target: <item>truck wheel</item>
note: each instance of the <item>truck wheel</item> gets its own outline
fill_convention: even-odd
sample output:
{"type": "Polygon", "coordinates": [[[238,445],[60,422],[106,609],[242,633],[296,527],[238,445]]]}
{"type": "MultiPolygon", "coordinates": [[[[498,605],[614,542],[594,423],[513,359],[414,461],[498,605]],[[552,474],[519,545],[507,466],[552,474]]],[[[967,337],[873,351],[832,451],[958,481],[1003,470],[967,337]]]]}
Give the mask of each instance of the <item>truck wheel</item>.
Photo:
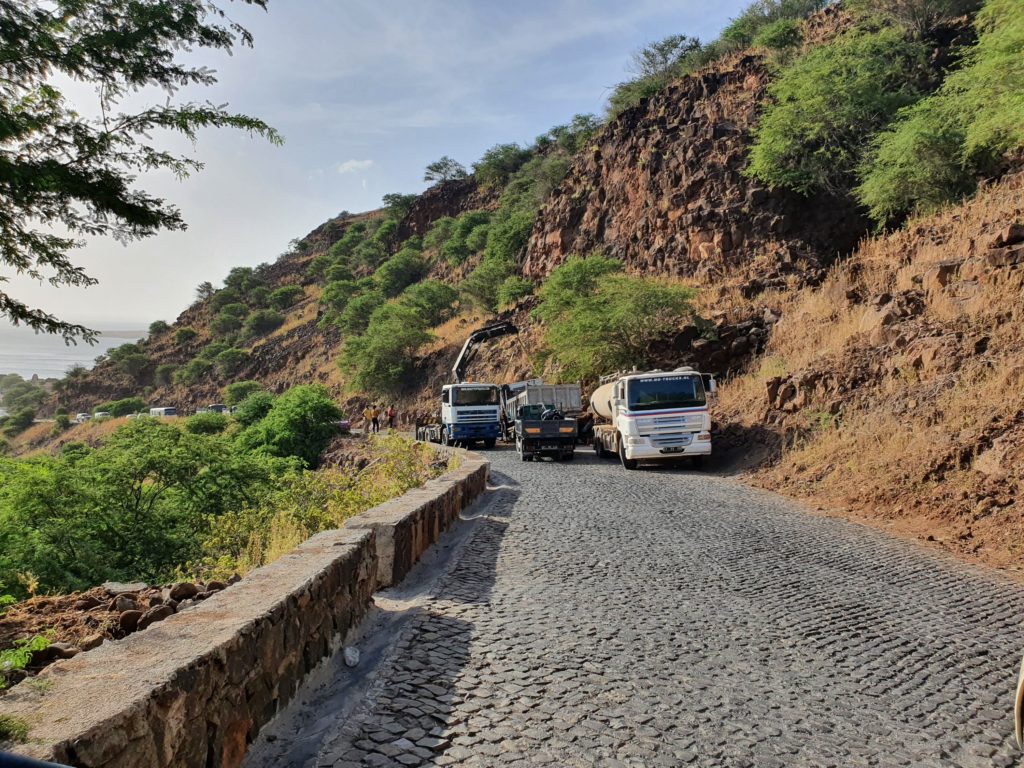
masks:
{"type": "Polygon", "coordinates": [[[442,429],[441,436],[441,444],[445,446],[449,446],[451,445],[447,429],[442,429]]]}
{"type": "Polygon", "coordinates": [[[595,436],[593,442],[594,451],[597,458],[602,459],[605,457],[605,453],[602,440],[599,437],[595,436]]]}
{"type": "Polygon", "coordinates": [[[638,461],[635,459],[630,459],[626,458],[624,442],[620,438],[619,443],[619,457],[623,467],[627,470],[631,471],[636,469],[638,465],[638,461]]]}
{"type": "Polygon", "coordinates": [[[494,449],[496,445],[496,438],[488,438],[484,440],[484,447],[487,449],[494,449]]]}

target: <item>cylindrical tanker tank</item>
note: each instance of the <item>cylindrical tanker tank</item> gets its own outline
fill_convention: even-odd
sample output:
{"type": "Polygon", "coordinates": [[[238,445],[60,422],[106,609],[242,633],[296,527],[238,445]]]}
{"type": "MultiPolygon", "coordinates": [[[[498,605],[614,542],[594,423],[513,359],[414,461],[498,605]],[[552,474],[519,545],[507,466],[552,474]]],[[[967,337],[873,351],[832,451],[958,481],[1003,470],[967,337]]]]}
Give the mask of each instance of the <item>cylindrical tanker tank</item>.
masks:
{"type": "Polygon", "coordinates": [[[611,420],[613,416],[612,412],[611,403],[614,393],[614,388],[619,380],[614,380],[601,386],[594,391],[590,398],[590,403],[591,407],[597,414],[606,419],[611,420]]]}

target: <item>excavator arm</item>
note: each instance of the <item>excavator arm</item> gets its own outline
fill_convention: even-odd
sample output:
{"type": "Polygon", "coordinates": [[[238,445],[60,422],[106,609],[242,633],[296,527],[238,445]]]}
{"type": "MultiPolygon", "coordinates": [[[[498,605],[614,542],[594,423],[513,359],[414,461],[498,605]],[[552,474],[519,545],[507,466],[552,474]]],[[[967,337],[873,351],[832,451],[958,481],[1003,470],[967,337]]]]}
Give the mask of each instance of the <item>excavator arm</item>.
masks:
{"type": "Polygon", "coordinates": [[[452,372],[456,383],[462,383],[465,378],[465,372],[469,364],[475,356],[481,343],[502,336],[518,333],[518,329],[509,321],[502,321],[478,329],[471,333],[464,344],[452,368],[452,372]]]}

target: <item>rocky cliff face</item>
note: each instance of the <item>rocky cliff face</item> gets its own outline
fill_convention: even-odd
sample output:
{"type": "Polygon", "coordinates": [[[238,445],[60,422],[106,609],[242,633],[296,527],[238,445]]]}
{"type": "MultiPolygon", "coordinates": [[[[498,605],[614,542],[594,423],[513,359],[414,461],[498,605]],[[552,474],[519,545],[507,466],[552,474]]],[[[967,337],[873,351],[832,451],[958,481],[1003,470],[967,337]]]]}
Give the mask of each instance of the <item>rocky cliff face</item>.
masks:
{"type": "Polygon", "coordinates": [[[625,112],[597,135],[543,210],[533,231],[522,267],[528,277],[540,280],[569,255],[599,251],[622,260],[631,271],[694,277],[710,281],[729,275],[752,283],[752,292],[784,284],[791,275],[800,283],[821,281],[826,267],[838,256],[849,252],[867,228],[867,222],[848,201],[824,196],[808,199],[783,191],[772,190],[743,175],[751,140],[770,75],[761,56],[747,55],[733,58],[715,69],[682,79],[662,93],[625,112]]]}

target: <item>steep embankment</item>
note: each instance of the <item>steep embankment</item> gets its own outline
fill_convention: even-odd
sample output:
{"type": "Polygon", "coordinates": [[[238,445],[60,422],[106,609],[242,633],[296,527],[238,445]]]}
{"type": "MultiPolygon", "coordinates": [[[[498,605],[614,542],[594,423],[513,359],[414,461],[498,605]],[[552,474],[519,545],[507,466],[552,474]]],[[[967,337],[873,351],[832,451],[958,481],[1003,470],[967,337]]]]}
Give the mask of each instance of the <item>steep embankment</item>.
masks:
{"type": "Polygon", "coordinates": [[[719,418],[734,456],[765,456],[774,462],[754,475],[755,482],[943,544],[950,549],[1004,565],[1019,563],[1024,547],[1021,494],[1024,489],[1024,316],[1024,176],[1017,175],[983,191],[973,200],[934,216],[918,219],[893,234],[867,241],[819,287],[774,297],[782,316],[756,369],[724,387],[719,418]]]}

